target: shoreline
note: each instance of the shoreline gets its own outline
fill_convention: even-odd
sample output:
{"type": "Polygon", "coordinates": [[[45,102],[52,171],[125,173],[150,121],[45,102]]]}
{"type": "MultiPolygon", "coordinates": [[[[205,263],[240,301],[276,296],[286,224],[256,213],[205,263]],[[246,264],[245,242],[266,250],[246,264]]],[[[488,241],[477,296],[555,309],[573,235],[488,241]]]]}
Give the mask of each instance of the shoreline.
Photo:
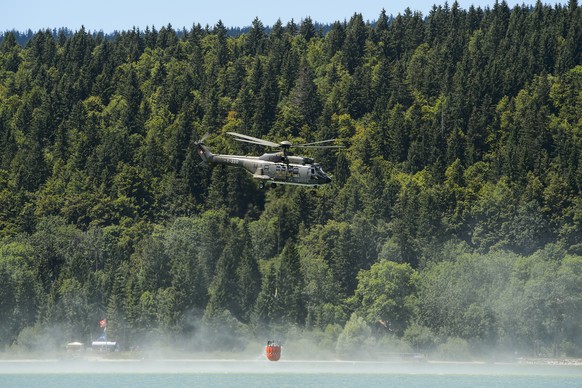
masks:
{"type": "MultiPolygon", "coordinates": [[[[112,352],[111,354],[85,354],[74,357],[62,354],[39,355],[25,354],[10,357],[0,354],[0,363],[14,363],[87,362],[117,363],[136,362],[253,362],[266,360],[264,354],[253,357],[240,357],[242,356],[226,357],[222,354],[201,356],[197,354],[187,355],[163,355],[156,357],[149,353],[142,355],[133,353],[119,356],[112,352]]],[[[368,359],[343,359],[323,358],[301,359],[291,358],[281,359],[286,362],[309,363],[356,363],[379,364],[440,364],[445,365],[449,364],[468,365],[537,365],[560,366],[582,366],[582,358],[563,358],[519,357],[511,361],[505,359],[495,360],[473,360],[469,361],[428,359],[368,359]]]]}
{"type": "Polygon", "coordinates": [[[275,362],[269,361],[264,357],[256,359],[203,359],[181,358],[139,359],[74,359],[64,360],[55,358],[35,359],[0,359],[0,376],[17,375],[78,375],[82,374],[93,375],[167,375],[171,374],[214,375],[218,374],[237,375],[338,375],[466,375],[499,376],[567,376],[582,379],[582,359],[522,359],[515,362],[502,362],[498,363],[475,361],[468,362],[450,361],[431,361],[421,362],[399,361],[359,361],[337,360],[282,360],[275,362]]]}
{"type": "Polygon", "coordinates": [[[582,366],[582,359],[578,358],[517,358],[518,364],[527,365],[556,365],[577,366],[582,366]]]}

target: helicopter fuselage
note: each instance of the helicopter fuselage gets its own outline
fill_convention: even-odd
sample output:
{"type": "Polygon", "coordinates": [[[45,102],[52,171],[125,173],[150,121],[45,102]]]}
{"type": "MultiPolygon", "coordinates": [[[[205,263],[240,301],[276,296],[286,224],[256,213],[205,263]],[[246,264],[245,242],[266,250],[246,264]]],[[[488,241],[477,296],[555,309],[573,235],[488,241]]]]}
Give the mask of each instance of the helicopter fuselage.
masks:
{"type": "Polygon", "coordinates": [[[260,156],[247,156],[216,154],[212,154],[207,147],[202,144],[198,144],[198,150],[199,154],[204,161],[210,164],[220,164],[243,168],[255,178],[262,182],[261,187],[265,183],[295,185],[308,186],[320,186],[331,182],[331,179],[322,169],[319,164],[313,162],[313,159],[297,156],[284,156],[280,153],[267,153],[260,156]]]}

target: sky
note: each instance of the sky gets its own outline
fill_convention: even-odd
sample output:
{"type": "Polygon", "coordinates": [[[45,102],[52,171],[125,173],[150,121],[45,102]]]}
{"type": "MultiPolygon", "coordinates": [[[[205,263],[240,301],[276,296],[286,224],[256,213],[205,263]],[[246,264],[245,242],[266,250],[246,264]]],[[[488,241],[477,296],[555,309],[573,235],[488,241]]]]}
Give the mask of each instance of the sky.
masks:
{"type": "MultiPolygon", "coordinates": [[[[298,23],[307,17],[324,24],[347,20],[355,13],[361,13],[364,19],[368,21],[376,20],[383,8],[389,14],[396,15],[403,12],[408,6],[413,11],[420,11],[426,16],[434,4],[444,5],[445,0],[411,0],[398,2],[385,0],[291,0],[286,1],[268,0],[157,0],[99,0],[95,1],[45,0],[7,0],[0,10],[0,32],[15,30],[24,32],[30,29],[34,32],[42,29],[66,27],[76,32],[83,26],[87,30],[108,33],[115,31],[129,30],[135,27],[143,30],[146,26],[160,28],[169,24],[175,29],[190,28],[195,24],[214,26],[220,19],[227,28],[250,26],[256,17],[266,26],[271,26],[280,18],[284,25],[292,19],[298,23]]],[[[483,8],[494,5],[495,0],[458,0],[461,8],[467,9],[472,5],[483,8]]],[[[512,7],[517,4],[535,4],[535,0],[507,0],[508,5],[512,7]]]]}

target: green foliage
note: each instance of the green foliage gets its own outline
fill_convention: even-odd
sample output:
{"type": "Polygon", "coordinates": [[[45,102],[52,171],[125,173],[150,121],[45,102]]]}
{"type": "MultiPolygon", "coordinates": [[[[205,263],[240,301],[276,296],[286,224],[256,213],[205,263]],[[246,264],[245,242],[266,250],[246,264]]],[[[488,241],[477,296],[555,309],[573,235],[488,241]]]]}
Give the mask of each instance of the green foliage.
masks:
{"type": "Polygon", "coordinates": [[[447,337],[457,337],[475,341],[479,343],[495,344],[499,335],[495,312],[495,303],[500,297],[509,279],[513,264],[518,259],[515,255],[500,251],[490,253],[486,255],[462,254],[449,261],[445,261],[431,266],[422,272],[418,300],[418,315],[421,324],[430,328],[438,334],[447,337]]]}
{"type": "Polygon", "coordinates": [[[364,319],[355,313],[354,312],[346,323],[342,331],[337,340],[336,350],[338,355],[343,358],[351,359],[364,357],[365,359],[369,352],[369,348],[374,346],[374,340],[371,329],[366,323],[364,319]]]}
{"type": "Polygon", "coordinates": [[[277,303],[282,312],[281,320],[286,323],[303,325],[305,322],[305,304],[303,292],[304,292],[304,283],[301,271],[299,258],[297,250],[293,243],[289,243],[283,250],[281,254],[279,270],[277,276],[277,303]]]}
{"type": "Polygon", "coordinates": [[[10,346],[21,330],[26,327],[34,325],[37,312],[40,307],[42,295],[34,269],[33,262],[32,247],[28,244],[14,242],[3,246],[0,250],[0,276],[2,287],[0,287],[0,312],[5,321],[0,327],[2,338],[0,342],[0,347],[10,346]]]}
{"type": "Polygon", "coordinates": [[[358,275],[358,287],[351,302],[356,306],[356,312],[365,319],[368,324],[375,324],[379,323],[391,331],[400,334],[408,324],[415,310],[416,296],[416,290],[419,280],[418,274],[407,264],[399,264],[386,260],[382,260],[367,270],[362,270],[358,275]]]}

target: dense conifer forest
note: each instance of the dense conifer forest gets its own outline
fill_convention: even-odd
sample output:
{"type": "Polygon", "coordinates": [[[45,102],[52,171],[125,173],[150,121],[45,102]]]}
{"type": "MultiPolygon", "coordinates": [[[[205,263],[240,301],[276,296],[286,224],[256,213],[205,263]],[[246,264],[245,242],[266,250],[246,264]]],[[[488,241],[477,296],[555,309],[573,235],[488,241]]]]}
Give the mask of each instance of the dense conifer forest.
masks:
{"type": "Polygon", "coordinates": [[[74,339],[88,342],[100,334],[99,321],[107,318],[107,337],[118,340],[124,349],[162,344],[188,352],[212,350],[237,351],[274,333],[303,350],[326,349],[336,357],[374,356],[383,352],[424,352],[436,357],[482,357],[495,351],[530,356],[582,356],[582,8],[573,0],[566,5],[514,6],[499,1],[486,8],[461,9],[457,3],[435,6],[427,16],[407,9],[393,17],[382,11],[372,25],[357,13],[324,29],[309,18],[266,26],[257,18],[246,32],[231,35],[223,24],[177,31],[171,26],[121,31],[110,38],[81,29],[71,33],[43,30],[30,35],[22,47],[13,32],[4,33],[0,46],[0,351],[50,350],[74,339]],[[269,150],[236,142],[225,135],[228,130],[277,141],[310,142],[334,137],[343,149],[305,152],[333,176],[333,183],[315,191],[290,185],[264,190],[242,169],[202,166],[193,144],[206,133],[213,152],[256,155],[269,150]]]}

